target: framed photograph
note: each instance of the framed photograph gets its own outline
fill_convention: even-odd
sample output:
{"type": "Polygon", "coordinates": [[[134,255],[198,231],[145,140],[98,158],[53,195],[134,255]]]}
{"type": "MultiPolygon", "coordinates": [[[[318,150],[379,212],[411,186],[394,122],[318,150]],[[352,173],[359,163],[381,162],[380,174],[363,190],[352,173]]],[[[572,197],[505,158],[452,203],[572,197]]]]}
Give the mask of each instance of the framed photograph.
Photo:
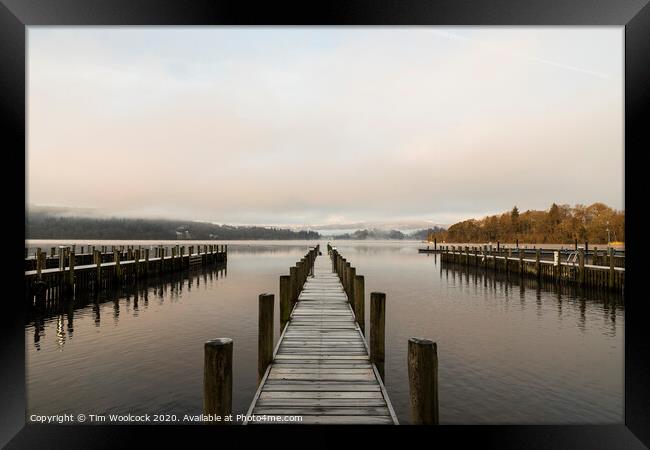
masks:
{"type": "Polygon", "coordinates": [[[456,2],[415,0],[253,4],[225,1],[0,0],[0,91],[8,164],[6,198],[13,201],[5,217],[12,225],[6,278],[11,289],[4,302],[7,326],[3,357],[1,444],[10,449],[134,447],[139,440],[183,445],[200,440],[230,447],[254,439],[326,445],[388,437],[455,447],[632,449],[650,446],[648,307],[643,290],[642,197],[643,155],[649,147],[647,123],[650,71],[650,8],[645,1],[456,2]],[[24,230],[24,245],[12,236],[24,230]]]}

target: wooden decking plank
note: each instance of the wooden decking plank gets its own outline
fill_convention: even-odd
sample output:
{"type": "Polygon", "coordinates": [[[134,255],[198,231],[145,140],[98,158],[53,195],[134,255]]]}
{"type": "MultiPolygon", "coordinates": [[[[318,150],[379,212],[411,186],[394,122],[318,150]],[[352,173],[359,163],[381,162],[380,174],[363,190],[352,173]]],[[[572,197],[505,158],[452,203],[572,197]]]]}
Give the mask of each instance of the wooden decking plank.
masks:
{"type": "Polygon", "coordinates": [[[249,410],[250,415],[303,415],[303,422],[262,422],[254,421],[250,423],[281,423],[396,424],[397,421],[376,368],[370,363],[367,345],[356,322],[351,308],[338,276],[333,271],[328,257],[316,257],[313,276],[308,278],[291,313],[289,322],[285,328],[277,345],[273,360],[264,377],[249,410]]]}

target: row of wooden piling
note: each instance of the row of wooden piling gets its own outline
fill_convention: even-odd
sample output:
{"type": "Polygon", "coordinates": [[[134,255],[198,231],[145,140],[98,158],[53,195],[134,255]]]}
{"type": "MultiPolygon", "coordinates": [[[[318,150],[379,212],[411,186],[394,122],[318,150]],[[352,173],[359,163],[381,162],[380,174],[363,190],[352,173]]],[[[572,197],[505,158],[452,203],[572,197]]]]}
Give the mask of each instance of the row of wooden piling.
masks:
{"type": "Polygon", "coordinates": [[[112,262],[116,251],[120,254],[121,260],[133,260],[137,252],[144,257],[145,250],[149,249],[151,257],[159,257],[164,254],[170,255],[175,248],[178,255],[184,255],[187,248],[187,254],[200,253],[203,248],[203,253],[210,252],[227,253],[227,245],[206,244],[187,246],[174,245],[168,246],[163,245],[149,246],[136,245],[126,246],[122,245],[80,246],[80,252],[76,251],[76,245],[50,247],[50,253],[40,247],[35,248],[33,257],[25,258],[24,263],[25,271],[36,270],[40,263],[41,269],[68,267],[70,252],[75,254],[74,265],[81,265],[94,264],[96,260],[96,252],[100,252],[102,262],[112,262]],[[44,264],[40,258],[45,258],[44,264]]]}
{"type": "MultiPolygon", "coordinates": [[[[204,415],[222,418],[232,414],[232,374],[233,342],[232,338],[217,338],[204,343],[204,380],[203,407],[204,415]]],[[[314,262],[319,253],[320,245],[309,250],[305,256],[290,268],[290,274],[280,276],[280,327],[282,332],[288,322],[292,311],[307,279],[313,272],[314,262]]],[[[274,325],[274,294],[264,293],[259,295],[258,326],[258,385],[273,359],[274,325]]]]}
{"type": "Polygon", "coordinates": [[[576,261],[572,263],[563,262],[559,253],[555,257],[554,261],[541,260],[541,249],[535,249],[535,259],[524,258],[525,252],[519,249],[507,248],[499,248],[495,250],[492,246],[452,246],[444,246],[441,250],[441,262],[448,263],[473,266],[505,273],[509,275],[530,276],[559,283],[573,284],[582,287],[594,287],[620,291],[624,289],[625,268],[616,267],[613,248],[608,248],[607,266],[586,265],[584,249],[578,249],[576,261]]]}
{"type": "MultiPolygon", "coordinates": [[[[430,340],[413,337],[408,340],[408,353],[407,357],[410,399],[412,420],[414,424],[433,425],[439,424],[437,344],[430,340]]],[[[327,249],[332,261],[333,271],[337,273],[347,295],[357,322],[364,336],[365,281],[363,275],[356,275],[356,268],[339,253],[337,249],[328,243],[327,249]]],[[[369,354],[371,363],[375,365],[381,377],[385,379],[384,367],[385,363],[385,310],[386,294],[379,292],[371,292],[370,297],[370,327],[369,354]]]]}
{"type": "Polygon", "coordinates": [[[121,249],[113,248],[112,261],[107,262],[102,250],[95,249],[91,263],[77,266],[77,257],[72,248],[64,249],[58,258],[58,268],[45,268],[46,253],[37,251],[36,270],[25,271],[26,294],[27,300],[31,302],[45,300],[50,297],[59,297],[72,295],[76,292],[92,292],[97,293],[102,290],[133,283],[140,279],[153,275],[165,274],[214,263],[223,263],[227,261],[227,245],[217,245],[208,244],[201,246],[189,246],[186,254],[184,245],[172,247],[170,256],[166,255],[166,248],[161,246],[154,249],[156,257],[150,258],[150,248],[130,248],[125,252],[121,249]]]}

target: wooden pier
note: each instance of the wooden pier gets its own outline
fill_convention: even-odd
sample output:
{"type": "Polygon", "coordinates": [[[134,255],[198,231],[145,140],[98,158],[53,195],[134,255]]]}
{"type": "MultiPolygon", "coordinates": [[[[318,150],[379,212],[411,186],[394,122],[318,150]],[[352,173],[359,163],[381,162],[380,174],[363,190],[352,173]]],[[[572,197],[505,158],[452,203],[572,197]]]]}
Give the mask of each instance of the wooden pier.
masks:
{"type": "Polygon", "coordinates": [[[113,248],[112,261],[106,262],[108,254],[103,253],[104,249],[93,251],[91,263],[77,265],[77,261],[86,261],[77,257],[71,247],[63,248],[58,255],[47,257],[46,252],[36,251],[36,270],[25,270],[25,290],[28,303],[45,302],[78,293],[99,292],[105,289],[117,288],[148,277],[172,273],[227,261],[227,245],[210,245],[206,244],[186,247],[177,245],[169,248],[171,254],[167,256],[167,247],[159,246],[152,249],[148,248],[113,248]],[[51,260],[58,262],[58,267],[47,268],[46,261],[51,260]],[[154,251],[155,257],[150,257],[150,250],[154,251]]]}
{"type": "Polygon", "coordinates": [[[301,422],[272,422],[246,421],[243,423],[362,424],[399,424],[377,367],[371,360],[369,349],[344,286],[333,266],[337,263],[322,256],[315,256],[311,265],[313,269],[302,286],[287,323],[283,330],[246,416],[302,416],[301,422]]]}
{"type": "Polygon", "coordinates": [[[616,265],[613,248],[607,251],[607,266],[587,264],[584,250],[580,249],[575,253],[575,259],[571,262],[564,262],[562,253],[557,250],[557,259],[549,261],[541,258],[541,249],[533,249],[534,259],[526,257],[527,251],[523,249],[504,248],[494,249],[490,246],[445,246],[440,255],[442,263],[472,266],[491,270],[511,275],[534,277],[540,280],[552,281],[580,286],[602,288],[618,291],[624,291],[625,268],[616,265]]]}

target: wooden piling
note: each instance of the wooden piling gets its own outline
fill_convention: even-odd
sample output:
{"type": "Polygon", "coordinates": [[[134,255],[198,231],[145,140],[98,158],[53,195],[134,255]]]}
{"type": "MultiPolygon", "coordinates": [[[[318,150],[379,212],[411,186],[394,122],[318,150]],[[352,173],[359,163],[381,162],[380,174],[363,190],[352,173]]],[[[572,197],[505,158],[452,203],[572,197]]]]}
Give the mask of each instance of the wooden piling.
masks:
{"type": "Polygon", "coordinates": [[[204,384],[203,407],[204,414],[208,414],[217,415],[222,417],[232,413],[232,371],[233,341],[229,338],[219,338],[204,343],[204,384]]]}
{"type": "Polygon", "coordinates": [[[584,286],[585,282],[585,251],[581,248],[578,255],[579,259],[578,276],[578,281],[580,286],[584,286]]]}
{"type": "Polygon", "coordinates": [[[610,289],[613,289],[615,285],[614,252],[614,250],[611,246],[608,250],[609,258],[609,270],[608,285],[610,289]]]}
{"type": "Polygon", "coordinates": [[[272,362],[273,347],[274,301],[274,294],[259,294],[258,336],[258,384],[260,383],[265,373],[268,366],[272,362]]]}
{"type": "Polygon", "coordinates": [[[362,332],[365,336],[365,281],[364,276],[360,275],[355,275],[354,296],[354,302],[353,309],[355,316],[357,322],[362,332]]]}
{"type": "Polygon", "coordinates": [[[298,296],[298,281],[299,283],[298,276],[297,267],[293,265],[290,269],[290,293],[291,297],[290,298],[291,308],[293,308],[297,300],[298,296]]]}
{"type": "Polygon", "coordinates": [[[347,288],[348,290],[348,300],[353,310],[353,312],[356,305],[354,297],[355,292],[356,272],[356,268],[349,265],[348,270],[347,278],[348,284],[347,288]]]}
{"type": "Polygon", "coordinates": [[[382,379],[385,379],[384,371],[385,355],[385,294],[378,292],[372,292],[370,298],[370,361],[376,365],[382,379]]]}
{"type": "Polygon", "coordinates": [[[412,420],[414,424],[429,425],[437,425],[439,421],[438,398],[438,378],[437,345],[430,340],[415,338],[409,338],[408,345],[408,370],[412,420]]]}
{"type": "Polygon", "coordinates": [[[280,333],[283,330],[289,320],[292,308],[291,301],[290,291],[291,285],[291,280],[290,276],[286,275],[282,275],[280,278],[280,285],[279,289],[280,301],[280,333]]]}

